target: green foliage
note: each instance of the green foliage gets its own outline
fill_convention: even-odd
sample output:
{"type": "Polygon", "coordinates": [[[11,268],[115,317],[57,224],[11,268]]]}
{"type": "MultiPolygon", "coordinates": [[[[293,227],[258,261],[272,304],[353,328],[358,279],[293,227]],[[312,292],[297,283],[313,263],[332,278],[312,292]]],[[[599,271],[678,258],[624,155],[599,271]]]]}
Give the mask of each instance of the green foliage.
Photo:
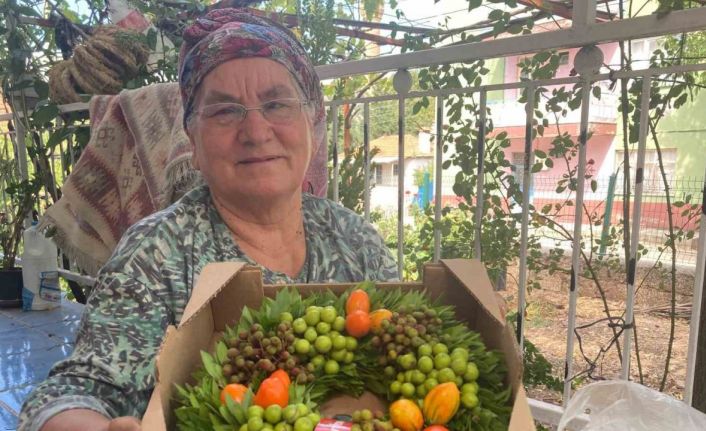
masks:
{"type": "MultiPolygon", "coordinates": [[[[357,146],[344,152],[344,157],[340,163],[339,168],[339,178],[336,180],[339,182],[339,201],[343,206],[359,213],[363,212],[365,182],[365,167],[364,148],[361,146],[357,146]]],[[[332,166],[329,166],[329,184],[332,184],[336,179],[333,178],[334,172],[332,166]]],[[[369,158],[371,159],[380,151],[374,148],[370,152],[369,158]]],[[[333,187],[329,186],[328,191],[328,198],[333,199],[333,187]]],[[[374,187],[374,181],[369,181],[369,193],[374,187]]],[[[374,172],[375,163],[370,163],[370,171],[374,172]]]]}

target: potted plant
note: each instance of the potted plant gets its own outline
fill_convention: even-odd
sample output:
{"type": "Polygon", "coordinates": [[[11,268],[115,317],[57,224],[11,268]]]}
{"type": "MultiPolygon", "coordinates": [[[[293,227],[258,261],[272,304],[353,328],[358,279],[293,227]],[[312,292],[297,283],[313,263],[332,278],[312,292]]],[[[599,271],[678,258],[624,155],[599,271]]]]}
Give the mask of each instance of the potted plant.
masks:
{"type": "Polygon", "coordinates": [[[36,185],[36,180],[18,180],[14,160],[0,159],[0,183],[4,188],[4,193],[0,198],[5,199],[4,205],[0,206],[0,229],[0,307],[17,307],[21,305],[22,291],[22,269],[15,266],[16,257],[18,253],[23,231],[26,216],[33,208],[36,185]]]}

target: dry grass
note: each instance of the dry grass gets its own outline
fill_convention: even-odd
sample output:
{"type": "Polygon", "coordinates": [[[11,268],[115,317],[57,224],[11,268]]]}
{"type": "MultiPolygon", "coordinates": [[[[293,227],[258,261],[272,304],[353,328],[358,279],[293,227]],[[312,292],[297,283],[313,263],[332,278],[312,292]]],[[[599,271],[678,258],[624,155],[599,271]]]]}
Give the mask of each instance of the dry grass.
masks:
{"type": "MultiPolygon", "coordinates": [[[[671,294],[669,287],[669,276],[644,268],[639,270],[637,280],[639,287],[636,295],[635,318],[642,373],[642,383],[658,390],[663,375],[670,329],[670,320],[664,311],[669,309],[671,294]]],[[[536,345],[553,366],[553,375],[563,377],[567,330],[569,293],[569,275],[541,273],[530,275],[540,282],[541,288],[529,292],[525,323],[525,337],[536,345]]],[[[684,386],[689,325],[689,319],[681,317],[676,320],[674,345],[665,392],[681,399],[684,386]]],[[[585,325],[606,317],[603,302],[595,285],[591,280],[581,279],[577,304],[577,326],[585,325]]],[[[624,274],[601,271],[599,278],[606,294],[609,310],[614,317],[622,316],[625,308],[626,287],[624,274]]],[[[613,332],[605,321],[579,331],[582,341],[584,353],[588,358],[595,358],[602,347],[606,347],[613,337],[613,332]]],[[[579,387],[594,380],[618,378],[622,365],[614,345],[597,363],[591,378],[587,377],[579,382],[579,387]]],[[[690,304],[694,280],[691,274],[677,274],[677,304],[690,304]]],[[[556,403],[561,403],[561,394],[542,388],[533,388],[528,392],[534,398],[556,403]]],[[[574,356],[574,374],[587,370],[588,364],[581,353],[577,341],[574,356]]],[[[511,308],[516,308],[516,285],[509,282],[507,291],[503,293],[511,308]]],[[[634,381],[641,381],[633,348],[631,367],[631,376],[634,381]]],[[[510,268],[508,280],[517,279],[517,267],[510,268]]],[[[681,316],[689,315],[682,310],[681,316]]]]}

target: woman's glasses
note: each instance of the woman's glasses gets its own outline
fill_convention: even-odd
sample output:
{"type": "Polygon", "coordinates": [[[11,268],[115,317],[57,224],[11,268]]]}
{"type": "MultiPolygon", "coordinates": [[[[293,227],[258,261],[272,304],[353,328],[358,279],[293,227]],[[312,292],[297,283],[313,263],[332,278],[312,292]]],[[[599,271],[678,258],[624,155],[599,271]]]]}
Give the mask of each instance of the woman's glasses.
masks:
{"type": "Polygon", "coordinates": [[[309,101],[292,98],[283,98],[266,102],[259,106],[249,108],[237,103],[220,103],[203,106],[201,109],[194,112],[193,117],[197,116],[208,125],[224,127],[231,127],[239,125],[246,117],[250,111],[260,111],[264,118],[269,122],[273,124],[287,124],[297,119],[301,113],[302,107],[308,105],[309,101]]]}

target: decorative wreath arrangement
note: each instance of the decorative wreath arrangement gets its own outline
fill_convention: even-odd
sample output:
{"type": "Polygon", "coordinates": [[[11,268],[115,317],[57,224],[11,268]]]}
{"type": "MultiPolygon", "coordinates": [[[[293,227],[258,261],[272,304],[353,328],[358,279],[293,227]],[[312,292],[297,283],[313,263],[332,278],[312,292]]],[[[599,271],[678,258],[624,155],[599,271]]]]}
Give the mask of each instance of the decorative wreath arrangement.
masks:
{"type": "Polygon", "coordinates": [[[376,289],[372,282],[364,282],[339,297],[329,291],[303,297],[294,289],[283,289],[273,298],[266,299],[258,311],[245,308],[237,325],[226,329],[213,354],[201,351],[203,368],[195,373],[196,385],[178,386],[176,416],[178,430],[297,431],[328,429],[318,410],[319,405],[335,395],[343,394],[358,397],[368,391],[389,402],[388,412],[359,410],[350,417],[338,418],[353,422],[352,431],[394,430],[409,431],[494,431],[507,429],[512,408],[509,404],[512,390],[504,384],[506,369],[500,353],[487,350],[479,334],[455,318],[454,307],[432,302],[425,292],[396,289],[376,289]]]}

